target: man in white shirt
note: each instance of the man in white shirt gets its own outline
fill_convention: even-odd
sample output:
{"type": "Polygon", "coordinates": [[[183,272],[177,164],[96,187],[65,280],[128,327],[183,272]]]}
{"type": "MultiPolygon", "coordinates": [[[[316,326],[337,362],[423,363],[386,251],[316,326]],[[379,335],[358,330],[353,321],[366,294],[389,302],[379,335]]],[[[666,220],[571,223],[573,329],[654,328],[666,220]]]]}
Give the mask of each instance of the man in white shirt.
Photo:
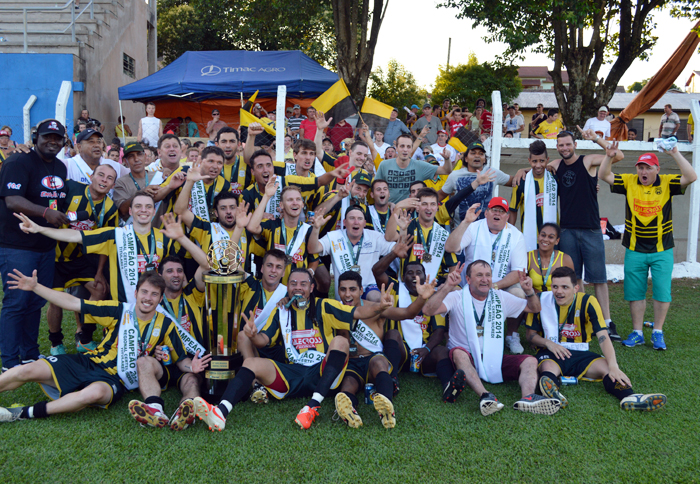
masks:
{"type": "Polygon", "coordinates": [[[117,178],[127,175],[130,171],[129,169],[117,162],[103,157],[103,136],[101,132],[93,129],[86,129],[79,134],[76,140],[78,149],[78,154],[74,157],[64,161],[67,169],[67,179],[73,180],[85,184],[90,184],[92,175],[97,167],[102,164],[107,164],[114,168],[117,174],[117,178]]]}
{"type": "MultiPolygon", "coordinates": [[[[456,150],[451,146],[447,144],[448,137],[447,132],[443,130],[439,130],[437,137],[437,142],[431,145],[432,150],[439,162],[441,157],[443,159],[447,159],[443,154],[446,150],[449,154],[449,159],[451,163],[455,162],[457,154],[456,150]]],[[[442,161],[439,165],[442,166],[442,161]]]]}
{"type": "MultiPolygon", "coordinates": [[[[515,227],[508,223],[508,203],[503,197],[493,197],[489,203],[484,219],[477,221],[479,205],[475,204],[470,207],[462,222],[449,236],[445,245],[445,251],[453,253],[464,251],[465,263],[469,264],[475,260],[485,260],[491,263],[493,284],[493,288],[504,290],[517,297],[524,299],[526,295],[520,285],[518,272],[527,270],[527,254],[524,236],[515,227]]],[[[520,355],[523,351],[518,331],[519,321],[516,316],[506,319],[508,326],[506,341],[512,353],[520,355]]],[[[463,282],[467,283],[466,270],[462,276],[463,282]]]]}
{"type": "Polygon", "coordinates": [[[516,109],[514,105],[508,106],[508,115],[505,117],[503,130],[504,134],[510,130],[513,134],[513,138],[521,138],[521,133],[524,129],[524,124],[523,117],[516,114],[516,109]]]}
{"type": "Polygon", "coordinates": [[[610,138],[611,134],[611,124],[606,118],[609,113],[608,107],[604,105],[599,108],[598,112],[597,117],[588,119],[584,126],[584,131],[589,129],[593,129],[598,135],[604,138],[610,138]]]}
{"type": "Polygon", "coordinates": [[[375,150],[383,160],[386,149],[392,146],[384,141],[384,132],[378,129],[374,131],[374,142],[375,150]]]}

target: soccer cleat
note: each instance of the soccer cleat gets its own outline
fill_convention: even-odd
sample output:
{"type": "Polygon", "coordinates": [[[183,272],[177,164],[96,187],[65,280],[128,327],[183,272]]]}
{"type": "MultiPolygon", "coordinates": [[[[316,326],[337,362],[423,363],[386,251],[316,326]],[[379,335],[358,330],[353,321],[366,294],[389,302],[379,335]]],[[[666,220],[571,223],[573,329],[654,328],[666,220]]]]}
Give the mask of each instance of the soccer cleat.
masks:
{"type": "Polygon", "coordinates": [[[621,342],[622,340],[621,336],[618,334],[615,323],[611,321],[608,326],[609,338],[610,336],[611,341],[616,342],[621,342]]]}
{"type": "Polygon", "coordinates": [[[546,376],[542,376],[539,380],[539,387],[542,394],[548,398],[551,398],[559,400],[561,405],[560,406],[562,409],[568,407],[568,401],[566,397],[559,392],[559,388],[555,381],[550,378],[546,376]]]}
{"type": "Polygon", "coordinates": [[[632,347],[645,344],[645,340],[643,336],[633,331],[628,337],[627,339],[622,341],[622,345],[629,347],[632,347]]]}
{"type": "Polygon", "coordinates": [[[445,388],[443,392],[443,397],[442,399],[444,403],[454,403],[457,398],[466,387],[466,376],[463,370],[459,369],[455,371],[448,384],[445,388]]]}
{"type": "Polygon", "coordinates": [[[253,403],[259,404],[260,403],[267,404],[269,401],[267,389],[263,385],[258,382],[253,382],[253,390],[251,394],[250,399],[253,403]]]}
{"type": "Polygon", "coordinates": [[[50,355],[52,356],[63,355],[67,354],[64,344],[60,344],[55,347],[51,347],[50,351],[50,355]]]}
{"type": "Polygon", "coordinates": [[[209,404],[207,401],[200,397],[196,397],[194,400],[195,410],[196,416],[198,417],[208,425],[209,430],[217,430],[221,431],[225,429],[226,419],[222,414],[220,409],[216,406],[209,404]]]}
{"type": "Polygon", "coordinates": [[[149,405],[137,400],[133,400],[128,404],[129,411],[134,419],[142,425],[158,428],[164,428],[168,423],[168,418],[163,412],[149,405]]]}
{"type": "Polygon", "coordinates": [[[396,422],[395,413],[393,403],[385,396],[379,393],[374,393],[374,406],[378,413],[383,426],[387,429],[395,428],[396,422]]]}
{"type": "Polygon", "coordinates": [[[195,418],[194,401],[191,399],[185,399],[179,406],[175,413],[170,420],[169,423],[171,430],[179,431],[184,430],[195,422],[195,418]]]}
{"type": "Polygon", "coordinates": [[[353,406],[351,400],[346,394],[339,392],[335,398],[335,405],[337,414],[349,427],[358,428],[363,425],[362,420],[353,406]]]}
{"type": "Polygon", "coordinates": [[[15,406],[11,407],[0,407],[0,422],[12,422],[20,420],[20,416],[22,411],[23,406],[15,406]]]}
{"type": "Polygon", "coordinates": [[[92,341],[86,344],[82,344],[79,340],[76,344],[76,347],[79,353],[86,353],[91,352],[96,350],[98,346],[96,342],[92,341]]]}
{"type": "Polygon", "coordinates": [[[390,378],[392,378],[393,386],[393,398],[396,398],[400,390],[399,387],[399,382],[398,377],[397,375],[394,375],[390,378]]]}
{"type": "Polygon", "coordinates": [[[481,398],[479,404],[481,413],[484,417],[492,414],[502,409],[505,406],[500,402],[498,401],[494,394],[488,393],[487,395],[481,398]]]}
{"type": "Polygon", "coordinates": [[[295,422],[303,429],[309,429],[317,416],[320,416],[318,411],[320,407],[310,407],[307,405],[304,406],[295,419],[295,422]]]}
{"type": "Polygon", "coordinates": [[[520,337],[517,332],[510,336],[506,336],[506,343],[512,354],[521,354],[525,351],[520,341],[520,337]]]}
{"type": "Polygon", "coordinates": [[[533,393],[522,398],[514,403],[513,408],[520,411],[544,415],[553,415],[558,412],[561,407],[561,403],[558,399],[552,398],[547,398],[533,393]]]}
{"type": "Polygon", "coordinates": [[[620,402],[621,409],[631,411],[653,411],[658,410],[664,407],[667,399],[665,395],[661,394],[633,394],[624,398],[620,402]]]}
{"type": "Polygon", "coordinates": [[[652,340],[653,345],[653,349],[658,350],[666,350],[666,345],[664,340],[664,336],[663,332],[658,331],[660,332],[652,332],[651,338],[652,340]]]}

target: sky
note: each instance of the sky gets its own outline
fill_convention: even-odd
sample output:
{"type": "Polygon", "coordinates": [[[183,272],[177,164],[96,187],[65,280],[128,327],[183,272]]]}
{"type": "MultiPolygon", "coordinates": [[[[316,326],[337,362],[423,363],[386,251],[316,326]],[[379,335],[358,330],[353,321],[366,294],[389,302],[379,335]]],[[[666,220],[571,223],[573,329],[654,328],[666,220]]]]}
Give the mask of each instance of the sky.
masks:
{"type": "MultiPolygon", "coordinates": [[[[484,27],[472,28],[472,21],[456,19],[456,9],[435,8],[436,0],[389,0],[386,14],[381,28],[375,52],[373,70],[379,66],[386,70],[389,61],[394,58],[414,75],[419,85],[430,90],[438,73],[438,66],[447,64],[448,41],[452,37],[450,65],[466,63],[470,52],[474,52],[479,62],[491,61],[504,50],[504,44],[488,44],[481,39],[488,30],[484,27]]],[[[650,77],[663,65],[694,25],[692,20],[672,18],[666,10],[655,14],[656,24],[655,34],[659,38],[651,53],[649,61],[635,60],[619,83],[626,87],[633,83],[650,77]]],[[[528,53],[517,65],[537,66],[544,65],[551,69],[554,64],[545,55],[528,53]]],[[[700,57],[697,50],[675,83],[682,88],[693,70],[700,70],[700,57]]],[[[607,75],[610,65],[601,67],[600,75],[607,75]]]]}

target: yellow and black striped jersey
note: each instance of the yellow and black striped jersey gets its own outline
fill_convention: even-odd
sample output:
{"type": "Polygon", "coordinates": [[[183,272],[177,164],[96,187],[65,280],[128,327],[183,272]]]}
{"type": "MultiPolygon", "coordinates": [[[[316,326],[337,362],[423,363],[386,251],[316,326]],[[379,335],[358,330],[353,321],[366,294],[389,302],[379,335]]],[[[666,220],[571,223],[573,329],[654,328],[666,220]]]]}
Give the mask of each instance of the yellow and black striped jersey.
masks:
{"type": "MultiPolygon", "coordinates": [[[[213,213],[213,200],[219,193],[229,191],[231,187],[230,183],[220,175],[211,183],[204,185],[206,190],[206,200],[210,213],[213,213]]],[[[183,187],[181,187],[174,190],[165,197],[161,202],[165,207],[164,213],[173,212],[174,205],[183,187]]],[[[184,165],[176,169],[161,185],[163,187],[169,184],[174,174],[181,172],[187,173],[191,166],[184,165]]]]}
{"type": "MultiPolygon", "coordinates": [[[[338,301],[330,299],[315,299],[306,310],[301,310],[292,305],[289,309],[288,314],[291,319],[292,343],[301,354],[309,349],[325,353],[338,330],[351,330],[354,326],[354,306],[346,306],[338,301]]],[[[279,309],[275,308],[261,331],[270,338],[269,346],[283,345],[283,336],[281,332],[279,309]]]]}
{"type": "Polygon", "coordinates": [[[655,253],[674,248],[672,212],[672,196],[685,194],[685,189],[680,185],[681,175],[659,175],[651,186],[645,186],[641,184],[636,174],[615,174],[611,192],[626,195],[625,228],[622,240],[622,245],[630,250],[643,253],[655,253]]]}
{"type": "Polygon", "coordinates": [[[161,306],[170,316],[171,319],[176,320],[179,315],[181,326],[193,336],[198,342],[206,347],[208,344],[204,339],[203,313],[205,301],[205,297],[204,293],[198,289],[195,280],[191,279],[179,297],[175,299],[169,299],[164,293],[161,306]]]}
{"type": "Polygon", "coordinates": [[[267,302],[271,298],[274,291],[266,291],[263,287],[262,282],[251,275],[239,286],[239,297],[237,309],[238,313],[248,316],[252,310],[255,317],[259,316],[267,302]]]}
{"type": "MultiPolygon", "coordinates": [[[[126,298],[125,290],[122,281],[118,259],[114,228],[104,228],[91,231],[82,231],[82,245],[84,254],[100,254],[108,256],[109,263],[110,289],[112,299],[125,302],[126,298]]],[[[169,255],[176,255],[184,259],[185,251],[181,247],[179,243],[165,236],[160,229],[154,228],[151,232],[155,239],[155,249],[150,245],[150,234],[135,234],[139,241],[137,245],[138,269],[139,274],[146,271],[147,261],[145,256],[150,257],[153,252],[153,261],[156,271],[160,260],[169,255]],[[145,255],[143,251],[148,251],[145,255]]]]}
{"type": "MultiPolygon", "coordinates": [[[[570,306],[562,307],[556,304],[556,307],[560,329],[560,342],[581,343],[588,343],[597,332],[607,328],[600,305],[594,296],[582,293],[576,293],[575,298],[570,306]]],[[[526,325],[528,328],[536,331],[544,337],[544,332],[539,313],[529,313],[527,316],[526,325]]]]}
{"type": "MultiPolygon", "coordinates": [[[[409,224],[407,231],[408,235],[413,237],[413,245],[409,248],[408,257],[401,260],[401,274],[403,274],[404,267],[407,262],[418,261],[422,262],[424,253],[426,252],[426,247],[427,243],[431,238],[433,227],[426,228],[421,225],[417,219],[413,219],[409,224]],[[415,252],[423,250],[420,257],[415,252]]],[[[456,255],[445,251],[443,257],[437,276],[441,283],[448,273],[450,268],[457,265],[458,261],[456,255]]]]}
{"type": "MultiPolygon", "coordinates": [[[[118,227],[118,208],[109,196],[105,196],[102,200],[94,204],[95,213],[93,213],[93,204],[91,204],[88,195],[89,186],[72,180],[67,180],[66,184],[68,189],[67,200],[68,207],[66,209],[67,212],[87,212],[89,216],[87,220],[75,221],[61,227],[62,229],[69,228],[75,230],[86,231],[90,231],[106,227],[118,227]],[[104,214],[101,212],[104,208],[104,214]]],[[[82,252],[76,243],[58,242],[56,248],[56,262],[68,262],[82,256],[82,252]]]]}
{"type": "MultiPolygon", "coordinates": [[[[282,188],[291,185],[297,186],[300,188],[302,196],[305,200],[313,196],[318,188],[318,179],[315,177],[304,177],[296,175],[277,175],[281,177],[282,183],[282,188]]],[[[242,192],[242,200],[248,203],[251,211],[254,211],[258,206],[263,195],[258,189],[257,183],[255,181],[242,192]]],[[[276,216],[279,214],[271,214],[276,216]]]]}
{"type": "MultiPolygon", "coordinates": [[[[81,300],[81,318],[82,324],[99,324],[105,328],[106,334],[95,350],[87,353],[86,356],[108,373],[113,375],[117,374],[117,364],[119,328],[125,304],[115,301],[93,301],[81,300]]],[[[173,363],[187,356],[177,330],[172,321],[161,313],[156,312],[153,330],[150,333],[150,338],[146,344],[146,350],[152,357],[156,346],[167,345],[170,349],[173,363]]],[[[147,327],[152,321],[144,321],[138,318],[141,337],[145,338],[148,333],[147,327]]]]}
{"type": "MultiPolygon", "coordinates": [[[[191,240],[198,243],[204,252],[208,253],[210,247],[212,242],[212,230],[211,223],[206,221],[195,215],[188,235],[191,240]]],[[[245,271],[250,272],[250,255],[252,248],[253,240],[246,229],[243,229],[241,239],[232,241],[239,246],[245,259],[245,271]]],[[[234,228],[229,231],[227,231],[229,238],[232,236],[234,228]]]]}
{"type": "MultiPolygon", "coordinates": [[[[423,343],[426,344],[434,332],[440,328],[446,328],[446,321],[445,316],[438,314],[434,316],[424,316],[422,310],[414,319],[414,321],[419,322],[423,330],[423,343]]],[[[398,295],[399,289],[399,283],[397,279],[389,277],[389,284],[393,283],[392,294],[394,297],[394,307],[399,307],[399,299],[398,295]]],[[[405,341],[401,324],[401,321],[387,320],[386,323],[386,331],[397,329],[405,341]]],[[[415,301],[416,297],[411,294],[411,303],[415,301]]]]}
{"type": "Polygon", "coordinates": [[[235,163],[224,165],[221,175],[223,179],[229,182],[231,192],[240,196],[243,190],[250,185],[252,178],[252,172],[248,164],[246,164],[240,155],[237,155],[235,163]]]}
{"type": "Polygon", "coordinates": [[[266,250],[275,248],[289,254],[292,258],[292,263],[286,266],[285,272],[281,282],[286,285],[291,271],[292,267],[297,267],[301,268],[306,267],[311,263],[319,259],[317,254],[309,254],[307,251],[307,244],[312,231],[311,227],[307,230],[303,241],[296,252],[292,255],[291,252],[297,227],[287,227],[284,223],[284,219],[276,219],[261,222],[262,233],[258,236],[258,244],[266,250]],[[283,224],[285,229],[283,236],[283,224]]]}
{"type": "MultiPolygon", "coordinates": [[[[525,179],[523,179],[516,188],[512,191],[509,211],[513,213],[520,212],[521,228],[523,228],[525,204],[524,200],[525,186],[525,179]]],[[[543,220],[544,190],[544,178],[534,178],[536,194],[536,213],[538,234],[544,224],[543,220]]]]}
{"type": "MultiPolygon", "coordinates": [[[[337,190],[333,190],[328,192],[321,198],[319,203],[323,203],[331,197],[335,197],[335,203],[326,213],[323,217],[330,217],[329,221],[324,225],[320,231],[319,239],[321,238],[331,231],[341,229],[341,220],[344,220],[345,213],[342,213],[342,203],[343,199],[337,196],[337,190]]],[[[365,211],[365,219],[369,219],[368,225],[371,225],[371,218],[366,204],[360,203],[361,208],[365,211]]],[[[347,206],[349,207],[355,205],[351,200],[347,206]]]]}

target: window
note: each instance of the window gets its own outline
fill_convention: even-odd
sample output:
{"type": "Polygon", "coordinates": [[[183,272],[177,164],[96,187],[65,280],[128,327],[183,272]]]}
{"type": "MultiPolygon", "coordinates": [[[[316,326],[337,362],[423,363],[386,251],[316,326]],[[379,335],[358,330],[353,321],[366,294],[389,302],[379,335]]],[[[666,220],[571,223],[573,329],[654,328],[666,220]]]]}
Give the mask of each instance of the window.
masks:
{"type": "Polygon", "coordinates": [[[645,136],[644,127],[645,123],[643,118],[633,118],[627,125],[628,129],[633,128],[637,130],[637,141],[646,141],[645,136]]]}
{"type": "Polygon", "coordinates": [[[135,59],[124,53],[123,56],[123,72],[128,76],[135,79],[135,59]]]}

